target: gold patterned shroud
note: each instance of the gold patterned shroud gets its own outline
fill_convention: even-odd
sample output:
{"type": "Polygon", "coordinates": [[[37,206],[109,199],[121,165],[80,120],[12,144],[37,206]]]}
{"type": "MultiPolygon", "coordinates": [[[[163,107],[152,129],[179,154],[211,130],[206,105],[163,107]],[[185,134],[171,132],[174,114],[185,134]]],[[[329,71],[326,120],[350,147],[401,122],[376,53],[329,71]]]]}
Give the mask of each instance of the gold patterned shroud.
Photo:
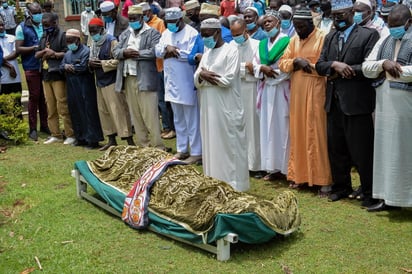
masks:
{"type": "MultiPolygon", "coordinates": [[[[256,213],[266,225],[278,233],[287,234],[296,230],[299,226],[301,221],[296,197],[292,192],[286,191],[270,200],[264,200],[246,193],[235,191],[228,183],[203,175],[192,166],[184,165],[178,165],[169,167],[157,181],[152,185],[149,206],[150,211],[162,217],[177,223],[194,233],[199,234],[206,232],[213,227],[214,218],[217,213],[236,214],[250,212],[256,213]]],[[[164,158],[173,156],[163,151],[152,148],[141,148],[133,146],[117,146],[111,148],[99,159],[88,162],[90,170],[102,181],[119,189],[126,194],[131,190],[133,185],[143,174],[147,169],[164,158]]]]}

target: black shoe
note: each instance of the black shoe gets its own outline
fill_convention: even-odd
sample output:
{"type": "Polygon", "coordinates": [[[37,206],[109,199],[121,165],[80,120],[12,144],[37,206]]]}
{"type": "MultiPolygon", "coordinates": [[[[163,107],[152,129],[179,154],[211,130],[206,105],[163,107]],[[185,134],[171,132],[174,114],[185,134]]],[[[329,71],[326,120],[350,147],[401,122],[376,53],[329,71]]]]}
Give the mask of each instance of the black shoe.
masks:
{"type": "Polygon", "coordinates": [[[380,203],[380,200],[376,199],[374,199],[371,197],[365,197],[362,203],[361,204],[362,207],[366,207],[368,208],[372,206],[380,203]]]}
{"type": "Polygon", "coordinates": [[[390,206],[385,204],[384,200],[380,200],[379,202],[368,207],[367,210],[369,212],[377,212],[387,210],[393,210],[400,209],[400,207],[390,206]]]}
{"type": "Polygon", "coordinates": [[[74,146],[87,146],[88,144],[86,141],[82,140],[77,140],[71,145],[74,146]]]}
{"type": "Polygon", "coordinates": [[[29,137],[31,139],[34,141],[38,141],[38,135],[36,130],[35,129],[31,129],[33,130],[30,130],[29,137]]]}
{"type": "Polygon", "coordinates": [[[51,133],[48,127],[41,127],[40,130],[40,132],[45,133],[49,135],[51,134],[51,133]]]}
{"type": "Polygon", "coordinates": [[[348,198],[351,199],[356,199],[360,200],[362,198],[363,200],[364,196],[362,193],[362,191],[361,187],[358,187],[357,189],[350,194],[349,194],[348,198]]]}
{"type": "Polygon", "coordinates": [[[89,143],[86,147],[85,145],[85,149],[91,150],[96,149],[102,148],[101,147],[101,145],[97,142],[92,142],[94,143],[89,143]]]}
{"type": "Polygon", "coordinates": [[[352,191],[348,191],[342,190],[344,191],[340,191],[332,192],[329,196],[328,200],[332,202],[334,202],[342,199],[347,198],[352,191]]]}

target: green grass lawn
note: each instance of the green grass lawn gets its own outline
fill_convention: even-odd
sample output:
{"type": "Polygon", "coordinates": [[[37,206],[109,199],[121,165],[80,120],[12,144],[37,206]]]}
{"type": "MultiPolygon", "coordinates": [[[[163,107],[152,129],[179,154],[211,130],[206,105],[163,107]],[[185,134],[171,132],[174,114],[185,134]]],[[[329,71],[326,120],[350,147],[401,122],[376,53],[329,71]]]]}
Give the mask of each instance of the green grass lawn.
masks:
{"type": "MultiPolygon", "coordinates": [[[[309,190],[301,191],[293,190],[298,197],[302,218],[301,230],[288,237],[277,237],[265,244],[257,245],[236,244],[232,246],[231,259],[226,262],[219,262],[212,254],[146,231],[137,231],[128,227],[120,220],[88,202],[77,197],[75,182],[70,173],[76,160],[94,160],[103,152],[85,150],[84,148],[68,146],[62,144],[42,145],[46,135],[42,135],[38,143],[30,142],[23,146],[9,147],[6,153],[0,154],[0,273],[17,273],[34,268],[35,273],[40,273],[35,258],[39,259],[45,273],[405,273],[412,269],[412,210],[406,209],[391,212],[369,213],[360,208],[359,202],[346,200],[332,203],[318,197],[316,193],[309,190]]],[[[286,182],[268,182],[252,179],[250,193],[265,198],[272,198],[287,188],[286,182]]],[[[168,146],[174,147],[173,143],[169,141],[168,146]]]]}

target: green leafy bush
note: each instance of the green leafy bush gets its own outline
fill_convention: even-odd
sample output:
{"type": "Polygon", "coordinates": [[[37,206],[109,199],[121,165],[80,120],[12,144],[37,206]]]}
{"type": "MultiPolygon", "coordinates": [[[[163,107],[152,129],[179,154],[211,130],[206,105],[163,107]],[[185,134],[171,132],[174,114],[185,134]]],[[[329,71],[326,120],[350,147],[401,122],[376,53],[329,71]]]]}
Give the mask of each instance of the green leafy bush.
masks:
{"type": "Polygon", "coordinates": [[[11,141],[0,139],[0,143],[13,143],[17,145],[25,143],[27,141],[28,123],[21,119],[22,107],[17,102],[21,99],[21,95],[17,93],[13,94],[4,94],[0,95],[0,112],[1,110],[0,119],[0,131],[6,132],[11,141]]]}

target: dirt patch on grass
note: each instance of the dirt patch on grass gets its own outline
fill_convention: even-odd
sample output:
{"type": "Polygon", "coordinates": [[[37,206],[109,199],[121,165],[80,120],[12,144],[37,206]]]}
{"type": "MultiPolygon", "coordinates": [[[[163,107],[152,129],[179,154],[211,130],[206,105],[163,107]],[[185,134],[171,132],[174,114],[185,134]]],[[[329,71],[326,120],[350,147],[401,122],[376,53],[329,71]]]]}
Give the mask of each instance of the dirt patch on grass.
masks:
{"type": "MultiPolygon", "coordinates": [[[[3,193],[5,191],[5,187],[7,183],[8,182],[3,181],[0,181],[0,193],[3,193]]],[[[3,176],[0,176],[0,180],[2,177],[3,176]]]]}

